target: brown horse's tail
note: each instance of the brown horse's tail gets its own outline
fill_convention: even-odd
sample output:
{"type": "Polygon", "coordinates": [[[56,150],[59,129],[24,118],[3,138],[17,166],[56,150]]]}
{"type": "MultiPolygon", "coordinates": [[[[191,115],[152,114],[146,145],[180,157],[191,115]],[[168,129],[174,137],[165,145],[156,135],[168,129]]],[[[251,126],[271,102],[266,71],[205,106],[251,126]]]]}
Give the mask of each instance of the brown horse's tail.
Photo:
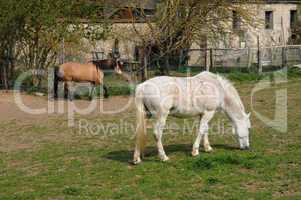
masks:
{"type": "Polygon", "coordinates": [[[58,96],[58,88],[59,78],[58,76],[59,68],[60,67],[56,66],[54,68],[54,78],[53,85],[54,83],[53,87],[54,93],[54,98],[57,98],[58,96]]]}

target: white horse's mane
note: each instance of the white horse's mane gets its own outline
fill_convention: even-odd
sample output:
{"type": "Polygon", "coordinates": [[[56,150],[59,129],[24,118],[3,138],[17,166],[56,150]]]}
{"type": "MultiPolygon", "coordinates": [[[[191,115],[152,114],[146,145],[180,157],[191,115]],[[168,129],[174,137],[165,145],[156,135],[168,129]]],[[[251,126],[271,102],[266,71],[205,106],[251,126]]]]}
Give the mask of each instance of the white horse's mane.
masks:
{"type": "Polygon", "coordinates": [[[235,98],[238,104],[241,108],[243,112],[245,112],[245,108],[237,91],[234,86],[229,80],[218,74],[215,75],[216,78],[220,83],[224,91],[227,91],[231,93],[231,95],[235,96],[235,98]]]}
{"type": "Polygon", "coordinates": [[[244,116],[248,118],[247,123],[248,128],[251,128],[251,123],[249,117],[250,119],[250,114],[246,114],[244,105],[237,91],[232,83],[228,80],[222,76],[221,76],[217,74],[215,76],[217,80],[218,80],[222,87],[224,91],[226,91],[228,94],[233,95],[234,98],[237,104],[240,108],[244,116]]]}

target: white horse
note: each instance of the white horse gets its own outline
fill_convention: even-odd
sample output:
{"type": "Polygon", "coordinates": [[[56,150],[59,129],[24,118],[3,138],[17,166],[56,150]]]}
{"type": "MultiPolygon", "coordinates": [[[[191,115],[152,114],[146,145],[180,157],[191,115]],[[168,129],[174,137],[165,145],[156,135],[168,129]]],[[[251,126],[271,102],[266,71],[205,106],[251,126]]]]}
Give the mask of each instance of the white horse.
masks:
{"type": "Polygon", "coordinates": [[[164,151],[161,139],[166,120],[169,114],[175,115],[201,116],[198,134],[192,149],[192,155],[195,156],[199,155],[199,148],[202,138],[205,151],[208,152],[212,151],[208,138],[208,123],[213,117],[217,110],[223,110],[233,123],[235,132],[238,137],[241,149],[249,149],[249,129],[251,128],[250,115],[245,113],[245,109],[237,91],[230,82],[218,75],[208,72],[203,72],[193,77],[183,78],[163,76],[151,79],[137,86],[135,97],[137,112],[136,144],[133,161],[135,165],[141,162],[141,153],[143,152],[146,142],[146,114],[156,117],[156,122],[154,128],[154,132],[156,140],[159,156],[162,161],[169,160],[164,151]]]}

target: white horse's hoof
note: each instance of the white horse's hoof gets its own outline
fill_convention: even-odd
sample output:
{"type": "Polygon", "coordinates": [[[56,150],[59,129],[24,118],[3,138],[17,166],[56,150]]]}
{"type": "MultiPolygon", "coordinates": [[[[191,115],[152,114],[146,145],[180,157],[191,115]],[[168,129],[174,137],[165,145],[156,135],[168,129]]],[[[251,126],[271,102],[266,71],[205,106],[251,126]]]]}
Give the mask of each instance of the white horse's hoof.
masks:
{"type": "Polygon", "coordinates": [[[199,155],[199,150],[197,149],[193,149],[192,154],[193,157],[195,157],[199,155]]]}
{"type": "Polygon", "coordinates": [[[205,152],[209,152],[208,153],[213,151],[213,148],[210,146],[209,146],[205,148],[205,152]]]}
{"type": "Polygon", "coordinates": [[[142,162],[140,158],[136,159],[134,159],[133,162],[134,165],[137,165],[141,163],[142,162]]]}
{"type": "Polygon", "coordinates": [[[166,162],[170,160],[169,157],[165,156],[161,156],[163,157],[160,157],[163,162],[166,162]]]}

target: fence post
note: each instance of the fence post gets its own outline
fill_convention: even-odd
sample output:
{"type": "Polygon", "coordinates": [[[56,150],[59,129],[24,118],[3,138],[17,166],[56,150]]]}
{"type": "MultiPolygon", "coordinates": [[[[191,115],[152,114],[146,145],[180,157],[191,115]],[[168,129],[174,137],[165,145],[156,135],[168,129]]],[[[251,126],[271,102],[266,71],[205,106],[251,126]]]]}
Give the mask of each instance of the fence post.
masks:
{"type": "Polygon", "coordinates": [[[258,72],[259,74],[262,73],[262,53],[260,47],[260,43],[259,36],[257,36],[257,45],[258,49],[257,53],[258,65],[258,72]]]}
{"type": "Polygon", "coordinates": [[[181,49],[180,52],[179,60],[178,71],[179,69],[182,65],[183,59],[183,49],[181,49]]]}
{"type": "Polygon", "coordinates": [[[139,67],[137,71],[137,76],[141,75],[140,76],[140,80],[142,83],[145,79],[145,75],[144,72],[145,72],[143,68],[144,67],[145,55],[145,48],[141,48],[140,50],[139,57],[139,67]]]}
{"type": "MultiPolygon", "coordinates": [[[[207,69],[209,68],[207,59],[208,57],[208,50],[206,49],[202,50],[204,51],[204,65],[206,69],[206,71],[210,71],[207,69]]],[[[200,51],[201,57],[202,55],[202,51],[200,51]]]]}
{"type": "Polygon", "coordinates": [[[143,68],[144,72],[144,79],[145,81],[148,77],[148,67],[147,69],[148,65],[148,54],[144,56],[144,70],[143,68]]]}
{"type": "Polygon", "coordinates": [[[141,78],[141,82],[145,81],[146,80],[145,75],[145,71],[144,66],[145,68],[145,62],[146,58],[144,54],[142,58],[142,59],[140,63],[142,64],[140,64],[140,68],[139,71],[140,69],[141,78]]]}
{"type": "Polygon", "coordinates": [[[213,53],[213,49],[211,47],[210,49],[210,67],[208,65],[209,68],[206,67],[206,70],[209,71],[210,71],[210,68],[212,69],[214,65],[213,53]]]}
{"type": "Polygon", "coordinates": [[[250,70],[252,61],[252,54],[251,49],[252,48],[248,47],[248,62],[247,66],[248,70],[250,70]]]}
{"type": "Polygon", "coordinates": [[[287,62],[286,55],[286,48],[284,47],[282,47],[282,66],[283,68],[286,67],[287,63],[285,62],[287,62]]]}

